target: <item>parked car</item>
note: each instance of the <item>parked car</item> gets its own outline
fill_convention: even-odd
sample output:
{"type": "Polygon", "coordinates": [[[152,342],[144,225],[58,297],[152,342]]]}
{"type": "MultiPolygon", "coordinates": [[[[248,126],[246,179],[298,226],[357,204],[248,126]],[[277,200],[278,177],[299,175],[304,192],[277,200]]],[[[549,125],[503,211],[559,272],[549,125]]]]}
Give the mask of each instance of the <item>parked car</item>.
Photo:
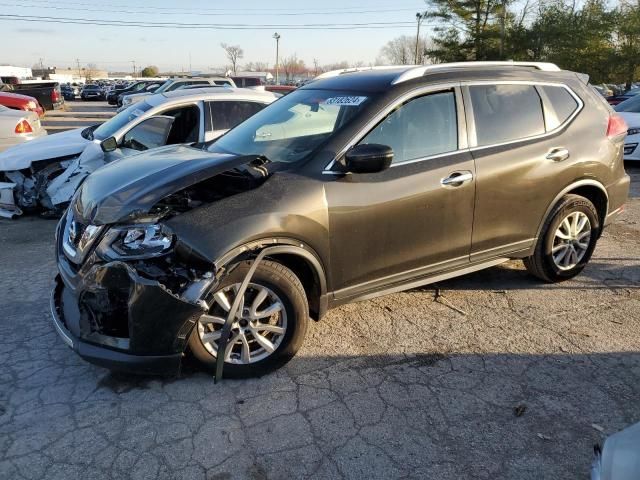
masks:
{"type": "MultiPolygon", "coordinates": [[[[158,88],[153,93],[160,93],[169,92],[181,89],[188,86],[199,85],[216,85],[221,86],[220,79],[214,78],[175,78],[167,80],[158,88]]],[[[143,100],[152,93],[148,92],[140,92],[142,93],[128,94],[123,96],[121,108],[126,108],[132,104],[143,100]]],[[[236,87],[230,79],[223,78],[222,80],[226,82],[226,86],[236,87]]]]}
{"type": "Polygon", "coordinates": [[[283,95],[287,95],[287,94],[292,92],[292,91],[296,90],[297,87],[293,86],[283,85],[267,85],[263,88],[267,91],[280,94],[283,95]]]}
{"type": "Polygon", "coordinates": [[[61,108],[64,104],[64,99],[61,93],[59,84],[56,82],[34,82],[22,84],[18,83],[4,84],[0,82],[0,92],[20,94],[34,98],[45,111],[47,111],[61,108]]]}
{"type": "Polygon", "coordinates": [[[252,115],[277,98],[274,94],[241,89],[209,88],[192,91],[177,91],[147,97],[144,101],[134,105],[102,124],[58,133],[30,143],[12,148],[0,154],[0,180],[3,176],[18,186],[14,192],[15,203],[22,209],[44,208],[58,213],[67,204],[77,188],[89,174],[105,164],[122,157],[167,144],[206,142],[217,138],[233,126],[252,115]],[[104,147],[105,141],[110,148],[104,147]]]}
{"type": "Polygon", "coordinates": [[[158,82],[142,81],[135,82],[118,85],[107,95],[107,100],[110,105],[117,105],[117,99],[120,94],[132,93],[140,91],[144,88],[151,83],[156,83],[158,82]]]}
{"type": "Polygon", "coordinates": [[[608,97],[607,101],[610,105],[614,106],[639,94],[640,94],[640,88],[633,88],[629,90],[620,95],[616,95],[608,97]]]}
{"type": "MultiPolygon", "coordinates": [[[[160,92],[157,92],[159,88],[163,83],[154,82],[150,82],[145,85],[139,90],[135,93],[155,94],[160,92]]],[[[122,110],[124,98],[131,93],[123,92],[117,96],[116,103],[118,107],[118,111],[122,110]]]]}
{"type": "Polygon", "coordinates": [[[259,77],[251,77],[235,76],[230,77],[236,86],[244,88],[251,87],[255,87],[264,85],[264,81],[259,77]]]}
{"type": "Polygon", "coordinates": [[[292,358],[303,342],[309,319],[320,319],[328,309],[351,302],[438,281],[521,258],[531,274],[546,282],[558,282],[577,276],[588,263],[602,229],[620,214],[628,193],[629,178],[624,171],[621,147],[627,126],[587,84],[587,76],[563,71],[550,63],[484,62],[399,67],[329,75],[289,93],[207,146],[166,146],[105,166],[87,178],[58,226],[56,254],[59,273],[51,303],[55,326],[64,341],[85,359],[103,366],[147,372],[176,372],[186,349],[214,372],[218,355],[226,376],[253,376],[272,370],[292,358]]]}
{"type": "Polygon", "coordinates": [[[76,96],[76,92],[77,93],[75,88],[69,85],[62,85],[61,88],[61,92],[65,101],[70,100],[75,100],[76,96]]]}
{"type": "Polygon", "coordinates": [[[594,456],[592,464],[591,476],[591,480],[636,480],[640,471],[640,450],[637,445],[640,445],[640,423],[636,423],[620,431],[609,436],[604,442],[603,446],[597,445],[594,448],[594,456]]]}
{"type": "Polygon", "coordinates": [[[93,84],[89,84],[84,86],[79,97],[83,100],[105,100],[105,94],[103,89],[99,85],[93,84]]]}
{"type": "Polygon", "coordinates": [[[625,121],[628,126],[626,139],[624,145],[624,160],[637,162],[640,161],[640,148],[638,148],[640,141],[640,95],[636,95],[613,107],[625,121]]]}
{"type": "Polygon", "coordinates": [[[0,105],[1,105],[10,109],[28,111],[34,112],[41,118],[44,114],[44,110],[35,98],[24,95],[0,91],[0,105]]]}
{"type": "Polygon", "coordinates": [[[26,142],[48,134],[42,126],[38,115],[35,112],[10,109],[4,106],[0,105],[0,152],[12,146],[26,142]]]}

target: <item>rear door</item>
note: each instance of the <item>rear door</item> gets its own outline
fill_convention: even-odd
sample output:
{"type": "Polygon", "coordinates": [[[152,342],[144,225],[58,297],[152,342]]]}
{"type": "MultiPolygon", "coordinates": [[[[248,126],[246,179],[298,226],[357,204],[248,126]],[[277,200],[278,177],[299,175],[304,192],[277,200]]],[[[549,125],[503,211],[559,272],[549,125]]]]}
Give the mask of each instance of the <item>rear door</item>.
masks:
{"type": "Polygon", "coordinates": [[[469,134],[469,145],[476,164],[477,178],[471,261],[479,261],[528,249],[534,242],[540,222],[550,202],[563,187],[571,181],[569,169],[571,162],[570,140],[564,128],[578,112],[582,104],[580,99],[563,85],[513,81],[505,82],[469,84],[463,87],[469,134]]]}

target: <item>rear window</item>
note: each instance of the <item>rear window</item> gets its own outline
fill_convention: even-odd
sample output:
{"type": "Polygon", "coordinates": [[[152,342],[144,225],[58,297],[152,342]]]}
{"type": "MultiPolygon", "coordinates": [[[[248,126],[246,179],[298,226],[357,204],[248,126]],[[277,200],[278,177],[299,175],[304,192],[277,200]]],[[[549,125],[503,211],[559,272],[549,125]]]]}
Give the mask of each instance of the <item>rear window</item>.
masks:
{"type": "Polygon", "coordinates": [[[480,85],[468,87],[472,103],[477,141],[477,146],[483,146],[501,143],[525,138],[545,133],[545,125],[541,100],[535,88],[530,85],[514,85],[480,85]]]}
{"type": "Polygon", "coordinates": [[[537,86],[542,91],[542,95],[547,97],[547,105],[549,109],[546,116],[547,127],[547,131],[550,131],[562,124],[573,114],[578,107],[578,103],[575,99],[565,88],[558,86],[537,86]]]}

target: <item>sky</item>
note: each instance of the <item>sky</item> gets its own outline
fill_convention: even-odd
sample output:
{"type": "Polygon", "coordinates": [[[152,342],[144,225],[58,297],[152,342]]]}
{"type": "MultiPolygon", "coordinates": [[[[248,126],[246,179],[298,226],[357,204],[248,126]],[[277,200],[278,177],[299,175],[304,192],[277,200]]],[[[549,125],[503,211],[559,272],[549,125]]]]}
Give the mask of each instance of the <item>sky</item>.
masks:
{"type": "MultiPolygon", "coordinates": [[[[0,0],[0,30],[4,39],[0,54],[0,64],[30,67],[35,64],[63,68],[75,66],[78,58],[82,67],[92,62],[100,69],[111,71],[132,71],[132,60],[138,68],[155,64],[162,71],[187,71],[191,61],[191,71],[220,70],[228,63],[220,43],[242,46],[245,55],[241,63],[260,61],[275,65],[275,41],[272,37],[276,30],[280,35],[280,58],[295,54],[311,67],[315,58],[321,65],[343,61],[373,63],[386,42],[403,34],[416,35],[416,12],[425,10],[424,0],[323,0],[319,2],[306,2],[302,0],[249,0],[223,1],[183,0],[179,1],[157,0],[24,0],[18,2],[0,0]],[[354,28],[355,23],[370,27],[381,23],[380,28],[354,28]],[[108,25],[95,25],[59,22],[112,23],[108,25]],[[113,25],[113,22],[130,22],[133,26],[113,25]],[[314,25],[296,29],[286,28],[294,25],[314,25]],[[243,29],[230,29],[230,25],[241,25],[243,29]],[[332,29],[317,24],[331,24],[332,29]],[[150,28],[140,24],[156,24],[150,28]]],[[[430,32],[426,24],[422,31],[430,32]]]]}

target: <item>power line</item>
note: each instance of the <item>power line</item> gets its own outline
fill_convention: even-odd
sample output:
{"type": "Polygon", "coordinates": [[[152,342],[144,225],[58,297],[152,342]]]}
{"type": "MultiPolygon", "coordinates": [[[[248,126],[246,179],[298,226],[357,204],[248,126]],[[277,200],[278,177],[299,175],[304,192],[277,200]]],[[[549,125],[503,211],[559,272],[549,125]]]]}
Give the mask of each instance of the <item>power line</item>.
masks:
{"type": "MultiPolygon", "coordinates": [[[[247,12],[242,11],[233,13],[229,10],[214,13],[199,11],[184,11],[180,9],[175,9],[179,11],[149,11],[145,6],[144,10],[117,10],[104,5],[99,5],[104,8],[95,8],[95,4],[91,10],[93,12],[101,12],[125,14],[164,15],[169,15],[173,16],[180,15],[205,16],[248,16],[297,16],[320,15],[336,15],[335,11],[284,12],[275,12],[272,10],[268,12],[262,12],[254,10],[247,12]]],[[[69,11],[69,7],[60,6],[48,5],[27,4],[23,3],[19,5],[8,3],[0,3],[0,6],[20,8],[37,8],[69,11]]],[[[403,10],[414,10],[410,8],[404,9],[396,9],[360,10],[344,11],[340,14],[375,14],[395,12],[403,10]]],[[[130,8],[125,6],[113,8],[130,8]]],[[[89,5],[87,4],[77,4],[80,5],[89,5]]]]}
{"type": "Polygon", "coordinates": [[[159,22],[88,19],[89,18],[55,17],[45,16],[0,14],[0,20],[70,24],[137,27],[154,28],[180,28],[222,30],[261,30],[277,28],[285,30],[320,30],[330,29],[334,30],[345,29],[377,29],[393,27],[412,27],[414,22],[377,22],[355,23],[320,23],[298,24],[218,24],[196,23],[159,22]]]}
{"type": "MultiPolygon", "coordinates": [[[[297,13],[305,15],[314,14],[335,14],[336,12],[349,13],[382,12],[409,11],[419,7],[412,3],[413,7],[401,7],[395,6],[387,8],[362,10],[362,6],[346,7],[334,7],[325,9],[313,8],[253,8],[249,9],[235,8],[212,8],[190,7],[176,7],[144,6],[144,14],[154,10],[162,10],[175,12],[196,11],[199,15],[203,12],[236,12],[243,15],[254,14],[265,15],[258,12],[272,12],[297,13]]],[[[64,0],[59,2],[55,2],[55,5],[71,5],[95,7],[96,3],[66,1],[64,0]]],[[[125,4],[100,4],[101,7],[110,8],[131,8],[131,5],[125,4]]],[[[48,0],[27,0],[32,3],[43,3],[46,5],[52,5],[48,0]]]]}

